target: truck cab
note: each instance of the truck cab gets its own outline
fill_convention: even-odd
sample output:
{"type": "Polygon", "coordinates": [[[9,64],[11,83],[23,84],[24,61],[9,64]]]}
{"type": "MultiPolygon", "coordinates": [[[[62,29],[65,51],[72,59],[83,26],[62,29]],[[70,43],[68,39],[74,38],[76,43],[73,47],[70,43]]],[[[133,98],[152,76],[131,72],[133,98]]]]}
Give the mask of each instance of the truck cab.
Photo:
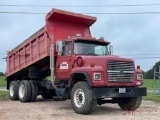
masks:
{"type": "MultiPolygon", "coordinates": [[[[146,95],[146,88],[139,88],[143,83],[143,77],[142,72],[139,67],[135,68],[134,60],[120,57],[113,55],[113,48],[110,44],[110,42],[105,41],[103,38],[97,39],[90,37],[91,38],[78,37],[72,38],[70,36],[68,40],[59,40],[56,45],[58,54],[57,58],[56,67],[56,74],[57,80],[61,81],[65,81],[68,89],[61,88],[57,88],[57,93],[60,92],[60,93],[71,90],[65,93],[69,93],[68,98],[71,98],[73,109],[78,113],[83,113],[83,111],[79,111],[79,108],[84,107],[84,103],[85,95],[87,91],[91,90],[90,96],[92,96],[93,103],[96,101],[99,105],[110,102],[113,103],[118,103],[122,109],[133,110],[137,109],[140,106],[142,98],[141,96],[146,95]],[[86,87],[83,91],[83,86],[88,86],[88,90],[86,87]],[[110,98],[113,100],[107,101],[106,98],[110,98]]],[[[62,95],[66,96],[65,94],[62,95]]]]}
{"type": "Polygon", "coordinates": [[[85,63],[83,59],[90,59],[91,58],[87,58],[92,56],[94,60],[95,55],[96,56],[107,56],[112,54],[111,51],[111,46],[109,46],[109,42],[107,42],[103,40],[97,40],[94,38],[84,38],[80,37],[78,38],[65,40],[63,41],[58,41],[57,44],[57,51],[58,53],[56,67],[56,74],[57,78],[64,79],[68,79],[70,78],[70,74],[75,71],[75,69],[83,67],[88,67],[88,64],[86,63],[88,60],[86,60],[86,62],[85,63]]]}
{"type": "Polygon", "coordinates": [[[111,43],[103,40],[105,39],[85,38],[79,37],[77,38],[65,40],[61,40],[57,41],[57,51],[58,53],[56,65],[56,77],[59,79],[70,79],[70,75],[75,73],[78,72],[86,72],[89,76],[91,80],[92,85],[97,87],[104,86],[102,87],[109,86],[141,86],[143,83],[142,79],[143,79],[142,71],[139,69],[135,68],[134,61],[130,59],[124,58],[122,58],[118,56],[113,55],[113,47],[109,44],[111,43]]]}

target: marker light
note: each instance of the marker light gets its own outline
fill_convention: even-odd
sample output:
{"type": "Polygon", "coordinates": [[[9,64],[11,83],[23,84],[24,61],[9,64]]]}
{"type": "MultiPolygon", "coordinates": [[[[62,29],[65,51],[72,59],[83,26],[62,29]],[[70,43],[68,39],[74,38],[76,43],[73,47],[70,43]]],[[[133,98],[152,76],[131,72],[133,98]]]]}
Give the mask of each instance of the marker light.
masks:
{"type": "Polygon", "coordinates": [[[104,42],[104,37],[100,37],[99,41],[100,40],[103,40],[104,42]]]}
{"type": "Polygon", "coordinates": [[[140,66],[138,64],[137,69],[140,69],[140,66]]]}
{"type": "Polygon", "coordinates": [[[91,67],[95,67],[95,63],[91,63],[90,65],[91,67]]]}

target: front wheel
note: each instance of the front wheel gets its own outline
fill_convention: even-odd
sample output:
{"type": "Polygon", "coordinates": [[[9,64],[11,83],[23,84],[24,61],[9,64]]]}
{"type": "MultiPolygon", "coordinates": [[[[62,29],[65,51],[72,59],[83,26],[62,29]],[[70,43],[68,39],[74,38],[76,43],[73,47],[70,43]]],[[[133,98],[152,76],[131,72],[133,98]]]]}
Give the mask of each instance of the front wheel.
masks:
{"type": "Polygon", "coordinates": [[[76,113],[83,114],[88,114],[92,112],[96,105],[96,102],[97,104],[95,97],[94,99],[94,94],[92,88],[90,88],[88,84],[86,83],[88,82],[79,82],[75,84],[72,89],[71,94],[71,102],[72,106],[76,113]]]}
{"type": "Polygon", "coordinates": [[[136,109],[140,107],[138,106],[140,106],[142,101],[142,97],[140,96],[138,97],[133,97],[123,98],[119,100],[118,105],[119,105],[121,109],[126,110],[136,110],[136,109]]]}

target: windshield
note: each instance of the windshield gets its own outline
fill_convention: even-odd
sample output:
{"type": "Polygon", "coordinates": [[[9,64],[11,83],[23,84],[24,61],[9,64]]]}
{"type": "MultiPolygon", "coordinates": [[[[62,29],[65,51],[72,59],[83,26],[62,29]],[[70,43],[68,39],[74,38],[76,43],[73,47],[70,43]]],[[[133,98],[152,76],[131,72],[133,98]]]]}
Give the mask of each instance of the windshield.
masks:
{"type": "Polygon", "coordinates": [[[78,54],[89,55],[107,55],[111,54],[108,49],[108,45],[100,42],[83,40],[78,40],[74,42],[74,54],[78,54]]]}

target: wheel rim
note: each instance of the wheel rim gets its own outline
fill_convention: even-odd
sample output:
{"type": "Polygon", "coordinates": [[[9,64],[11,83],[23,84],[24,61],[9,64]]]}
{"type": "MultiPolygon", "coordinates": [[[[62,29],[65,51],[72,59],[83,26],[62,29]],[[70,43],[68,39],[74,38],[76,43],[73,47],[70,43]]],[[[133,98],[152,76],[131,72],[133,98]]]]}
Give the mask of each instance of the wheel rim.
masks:
{"type": "Polygon", "coordinates": [[[24,97],[25,92],[25,88],[24,84],[21,84],[19,88],[19,97],[22,98],[24,97]]]}
{"type": "Polygon", "coordinates": [[[77,89],[74,93],[74,102],[76,106],[80,108],[81,107],[84,105],[85,101],[85,95],[82,89],[78,88],[80,89],[77,89]]]}
{"type": "Polygon", "coordinates": [[[14,85],[11,85],[9,91],[10,96],[13,97],[14,95],[14,85]]]}

